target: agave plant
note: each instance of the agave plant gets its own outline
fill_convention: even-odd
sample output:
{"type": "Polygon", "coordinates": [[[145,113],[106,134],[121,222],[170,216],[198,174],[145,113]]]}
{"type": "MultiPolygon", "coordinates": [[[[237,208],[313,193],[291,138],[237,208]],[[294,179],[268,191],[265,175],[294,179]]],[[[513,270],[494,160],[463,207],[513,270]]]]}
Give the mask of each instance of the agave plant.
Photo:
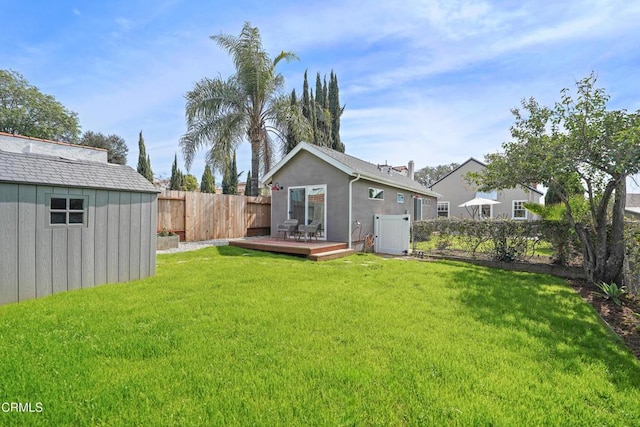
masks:
{"type": "Polygon", "coordinates": [[[596,285],[602,292],[595,292],[596,295],[600,296],[605,299],[613,301],[616,305],[621,306],[622,304],[622,299],[626,293],[626,289],[623,285],[619,287],[616,283],[609,283],[602,282],[596,285]]]}

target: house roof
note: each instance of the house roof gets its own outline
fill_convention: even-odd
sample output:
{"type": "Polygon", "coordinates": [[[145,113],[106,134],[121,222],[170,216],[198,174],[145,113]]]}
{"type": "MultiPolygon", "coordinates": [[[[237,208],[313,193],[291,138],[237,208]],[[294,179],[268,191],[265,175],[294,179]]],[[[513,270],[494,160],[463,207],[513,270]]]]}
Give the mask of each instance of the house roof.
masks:
{"type": "Polygon", "coordinates": [[[294,157],[303,150],[315,156],[328,163],[347,174],[355,177],[359,175],[362,178],[371,181],[388,185],[405,190],[414,192],[418,194],[436,197],[441,197],[441,195],[425,187],[418,182],[409,178],[405,175],[392,170],[391,168],[381,168],[376,165],[346,154],[329,148],[309,144],[305,142],[301,142],[289,153],[273,168],[263,177],[263,182],[267,182],[283,167],[294,157]]]}
{"type": "Polygon", "coordinates": [[[21,183],[43,185],[88,188],[153,193],[159,192],[154,186],[141,175],[129,166],[107,163],[82,160],[73,160],[41,154],[28,154],[9,152],[0,150],[0,182],[21,183]]]}
{"type": "MultiPolygon", "coordinates": [[[[435,185],[454,173],[460,169],[468,163],[475,162],[483,167],[487,168],[486,164],[472,157],[465,161],[459,166],[448,173],[438,180],[431,184],[431,189],[435,185]]],[[[521,186],[542,196],[543,194],[542,192],[531,186],[527,185],[521,185],[521,186]]]]}

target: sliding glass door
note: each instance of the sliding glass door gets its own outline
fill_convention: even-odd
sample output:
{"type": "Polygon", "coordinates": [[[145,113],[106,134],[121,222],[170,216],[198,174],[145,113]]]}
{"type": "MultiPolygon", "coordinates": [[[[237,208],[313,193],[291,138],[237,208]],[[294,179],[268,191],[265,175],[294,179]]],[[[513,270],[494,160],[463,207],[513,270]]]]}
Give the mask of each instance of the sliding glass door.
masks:
{"type": "Polygon", "coordinates": [[[289,191],[288,210],[290,219],[297,219],[299,224],[309,224],[315,221],[321,224],[319,228],[318,237],[322,239],[326,238],[326,185],[318,185],[314,186],[309,186],[289,187],[289,191]]]}

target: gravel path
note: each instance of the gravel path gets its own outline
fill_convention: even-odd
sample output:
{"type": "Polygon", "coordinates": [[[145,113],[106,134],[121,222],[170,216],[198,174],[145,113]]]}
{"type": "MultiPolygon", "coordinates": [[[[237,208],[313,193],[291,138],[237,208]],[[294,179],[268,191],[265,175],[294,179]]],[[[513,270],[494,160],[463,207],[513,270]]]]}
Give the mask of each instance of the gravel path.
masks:
{"type": "MultiPolygon", "coordinates": [[[[229,241],[252,239],[250,238],[235,238],[233,239],[219,239],[202,241],[194,242],[180,242],[178,248],[172,248],[164,250],[158,250],[156,254],[162,254],[182,252],[196,250],[212,246],[228,246],[229,241]]],[[[259,236],[255,238],[263,237],[265,236],[259,236]]]]}
{"type": "MultiPolygon", "coordinates": [[[[182,252],[196,250],[211,246],[225,246],[229,244],[229,239],[219,239],[215,240],[211,240],[194,242],[180,242],[178,248],[173,248],[162,250],[158,250],[156,254],[162,254],[182,252]]],[[[241,240],[239,239],[232,239],[235,240],[241,240]]]]}

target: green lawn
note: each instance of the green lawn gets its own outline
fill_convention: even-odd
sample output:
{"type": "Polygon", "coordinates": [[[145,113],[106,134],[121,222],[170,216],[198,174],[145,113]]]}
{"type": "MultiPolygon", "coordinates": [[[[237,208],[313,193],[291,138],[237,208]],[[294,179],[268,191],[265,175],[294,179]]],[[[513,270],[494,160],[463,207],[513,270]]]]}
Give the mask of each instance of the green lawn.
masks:
{"type": "Polygon", "coordinates": [[[406,425],[640,425],[640,364],[598,318],[593,309],[560,280],[546,276],[500,271],[462,264],[389,259],[362,254],[322,263],[228,247],[214,247],[194,252],[158,256],[158,276],[145,280],[72,292],[0,308],[0,378],[3,402],[42,402],[42,413],[0,413],[0,425],[406,425]]]}

